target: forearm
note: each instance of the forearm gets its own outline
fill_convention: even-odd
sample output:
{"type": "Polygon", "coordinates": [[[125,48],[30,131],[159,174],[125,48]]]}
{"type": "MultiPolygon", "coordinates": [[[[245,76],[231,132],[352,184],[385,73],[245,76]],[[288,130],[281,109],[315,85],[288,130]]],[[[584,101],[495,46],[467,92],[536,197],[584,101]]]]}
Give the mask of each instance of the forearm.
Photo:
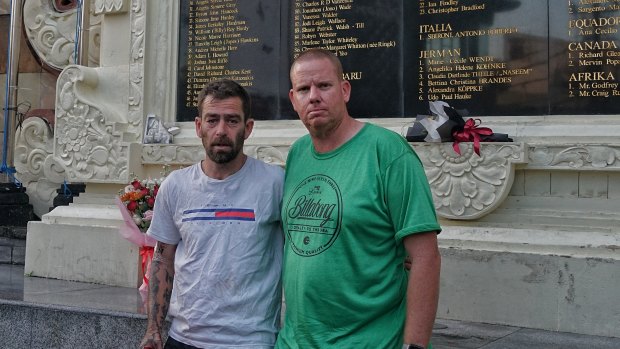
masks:
{"type": "Polygon", "coordinates": [[[412,264],[408,282],[407,295],[407,313],[403,341],[409,344],[417,344],[426,347],[430,340],[437,310],[439,294],[441,259],[436,242],[436,237],[434,233],[430,233],[434,235],[427,235],[422,241],[418,241],[418,246],[407,248],[412,258],[412,264]],[[428,238],[432,241],[423,241],[428,238]]]}
{"type": "Polygon", "coordinates": [[[162,253],[159,242],[151,263],[150,272],[148,302],[148,329],[160,332],[162,328],[167,315],[172,291],[174,276],[174,259],[162,253]],[[160,250],[156,251],[158,247],[160,250]]]}

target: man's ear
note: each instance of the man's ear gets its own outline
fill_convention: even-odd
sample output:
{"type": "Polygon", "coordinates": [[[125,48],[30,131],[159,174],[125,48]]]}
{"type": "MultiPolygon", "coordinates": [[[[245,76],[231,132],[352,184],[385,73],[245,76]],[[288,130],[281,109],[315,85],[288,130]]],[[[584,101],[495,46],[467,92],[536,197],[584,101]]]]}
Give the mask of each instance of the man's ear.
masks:
{"type": "Polygon", "coordinates": [[[347,80],[343,80],[341,83],[341,87],[343,95],[343,100],[344,98],[345,103],[349,103],[348,102],[350,98],[351,90],[351,86],[349,81],[347,80]]]}
{"type": "Polygon", "coordinates": [[[254,119],[250,118],[245,122],[244,139],[248,139],[253,129],[254,123],[254,119]]]}
{"type": "Polygon", "coordinates": [[[196,117],[195,118],[195,125],[196,135],[200,138],[202,138],[201,129],[202,119],[198,116],[196,117]]]}
{"type": "Polygon", "coordinates": [[[294,93],[293,89],[290,89],[289,92],[289,99],[292,105],[294,110],[297,112],[296,104],[295,102],[294,93]]]}

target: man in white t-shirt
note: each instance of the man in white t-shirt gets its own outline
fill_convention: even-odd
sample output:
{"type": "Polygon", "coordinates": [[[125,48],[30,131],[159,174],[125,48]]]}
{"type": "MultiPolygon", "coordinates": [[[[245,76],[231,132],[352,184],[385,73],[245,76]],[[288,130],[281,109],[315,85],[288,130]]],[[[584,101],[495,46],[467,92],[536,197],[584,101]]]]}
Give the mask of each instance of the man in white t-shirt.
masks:
{"type": "Polygon", "coordinates": [[[281,200],[284,174],[281,168],[266,164],[243,154],[243,145],[253,129],[249,95],[241,86],[231,80],[219,80],[208,84],[199,95],[199,115],[195,120],[196,133],[202,141],[206,154],[205,160],[190,167],[172,172],[164,182],[158,192],[153,219],[147,234],[158,241],[151,265],[149,299],[148,327],[140,348],[162,349],[161,331],[167,314],[172,322],[165,348],[236,348],[273,349],[278,329],[281,299],[281,286],[280,281],[283,240],[280,221],[281,200]]]}

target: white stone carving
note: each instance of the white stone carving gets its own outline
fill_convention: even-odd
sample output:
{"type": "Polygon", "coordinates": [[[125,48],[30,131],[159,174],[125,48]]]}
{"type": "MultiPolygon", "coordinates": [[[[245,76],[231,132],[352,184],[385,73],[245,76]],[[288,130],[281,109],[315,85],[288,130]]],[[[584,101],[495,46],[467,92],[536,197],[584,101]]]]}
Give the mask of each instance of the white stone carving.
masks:
{"type": "Polygon", "coordinates": [[[620,170],[620,145],[584,144],[576,144],[572,146],[564,144],[559,145],[555,145],[530,145],[529,156],[529,162],[527,168],[533,169],[538,168],[564,170],[593,170],[597,169],[616,170],[620,170]]]}
{"type": "Polygon", "coordinates": [[[53,136],[49,124],[41,118],[32,117],[25,120],[22,125],[16,132],[14,165],[16,169],[16,176],[23,186],[27,188],[27,193],[36,215],[40,217],[49,211],[49,207],[51,207],[58,188],[63,181],[63,175],[64,169],[55,162],[52,157],[53,136]]]}
{"type": "Polygon", "coordinates": [[[129,0],[94,0],[93,12],[98,15],[100,14],[104,14],[123,13],[127,11],[129,0]]]}
{"type": "MultiPolygon", "coordinates": [[[[267,163],[284,167],[286,163],[286,157],[283,152],[279,149],[273,146],[257,145],[258,146],[248,145],[244,146],[244,152],[248,155],[256,158],[262,161],[267,163]]],[[[288,154],[288,150],[291,146],[285,146],[286,154],[288,154]]]]}
{"type": "MultiPolygon", "coordinates": [[[[61,13],[56,11],[49,0],[25,0],[23,14],[24,26],[28,40],[39,58],[47,65],[57,70],[61,70],[70,64],[75,64],[75,56],[76,23],[79,15],[76,10],[61,13]]],[[[88,65],[93,66],[99,65],[100,38],[101,16],[93,15],[91,10],[90,26],[88,31],[90,44],[89,49],[89,60],[88,65]]]]}
{"type": "MultiPolygon", "coordinates": [[[[142,164],[183,165],[190,165],[198,162],[205,158],[205,152],[203,146],[199,144],[193,145],[153,145],[149,144],[142,146],[142,164]]],[[[244,153],[267,163],[281,166],[285,166],[286,158],[282,151],[273,146],[257,145],[244,145],[244,153]]]]}
{"type": "Polygon", "coordinates": [[[131,25],[131,54],[129,68],[129,82],[128,117],[129,126],[128,131],[138,136],[137,141],[141,141],[140,135],[142,128],[144,116],[143,107],[144,77],[144,50],[145,32],[146,10],[146,4],[144,0],[132,0],[130,19],[131,25]]]}
{"type": "Polygon", "coordinates": [[[142,164],[171,164],[188,165],[196,163],[205,157],[204,148],[200,144],[186,146],[172,145],[160,145],[142,145],[142,164]]]}
{"type": "Polygon", "coordinates": [[[452,147],[452,143],[415,143],[414,148],[424,165],[426,174],[430,184],[437,214],[445,218],[464,220],[471,220],[479,218],[489,213],[502,203],[509,191],[514,178],[514,163],[525,163],[525,146],[521,143],[485,143],[481,145],[480,157],[474,152],[472,143],[460,143],[461,155],[456,154],[452,147]]]}
{"type": "Polygon", "coordinates": [[[124,129],[124,119],[116,113],[113,107],[105,104],[105,99],[98,99],[88,93],[97,92],[100,72],[107,82],[111,73],[95,69],[78,66],[70,66],[63,71],[58,79],[58,86],[56,106],[56,118],[54,146],[54,157],[65,169],[67,181],[101,182],[125,182],[128,177],[128,144],[122,140],[124,129]],[[97,101],[97,105],[87,101],[97,101]]]}

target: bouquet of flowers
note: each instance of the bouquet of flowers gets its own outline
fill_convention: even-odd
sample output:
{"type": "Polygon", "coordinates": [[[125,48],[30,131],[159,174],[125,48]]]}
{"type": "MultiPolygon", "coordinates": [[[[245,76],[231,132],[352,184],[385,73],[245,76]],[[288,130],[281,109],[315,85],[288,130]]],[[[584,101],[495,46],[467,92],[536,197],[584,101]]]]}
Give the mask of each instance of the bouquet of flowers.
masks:
{"type": "Polygon", "coordinates": [[[124,221],[124,226],[120,227],[119,232],[121,236],[140,247],[141,265],[143,276],[143,282],[139,289],[144,298],[148,287],[148,268],[153,255],[153,251],[156,241],[145,234],[149,227],[153,216],[153,210],[156,198],[159,188],[167,173],[167,169],[165,166],[162,178],[141,180],[134,176],[130,184],[120,191],[119,195],[116,199],[116,203],[119,208],[124,221]]]}
{"type": "Polygon", "coordinates": [[[131,215],[131,219],[139,230],[140,232],[145,233],[149,228],[153,213],[153,208],[155,203],[155,199],[162,181],[149,179],[141,181],[136,178],[134,178],[132,182],[123,189],[119,194],[119,199],[123,204],[126,209],[131,215]]]}

